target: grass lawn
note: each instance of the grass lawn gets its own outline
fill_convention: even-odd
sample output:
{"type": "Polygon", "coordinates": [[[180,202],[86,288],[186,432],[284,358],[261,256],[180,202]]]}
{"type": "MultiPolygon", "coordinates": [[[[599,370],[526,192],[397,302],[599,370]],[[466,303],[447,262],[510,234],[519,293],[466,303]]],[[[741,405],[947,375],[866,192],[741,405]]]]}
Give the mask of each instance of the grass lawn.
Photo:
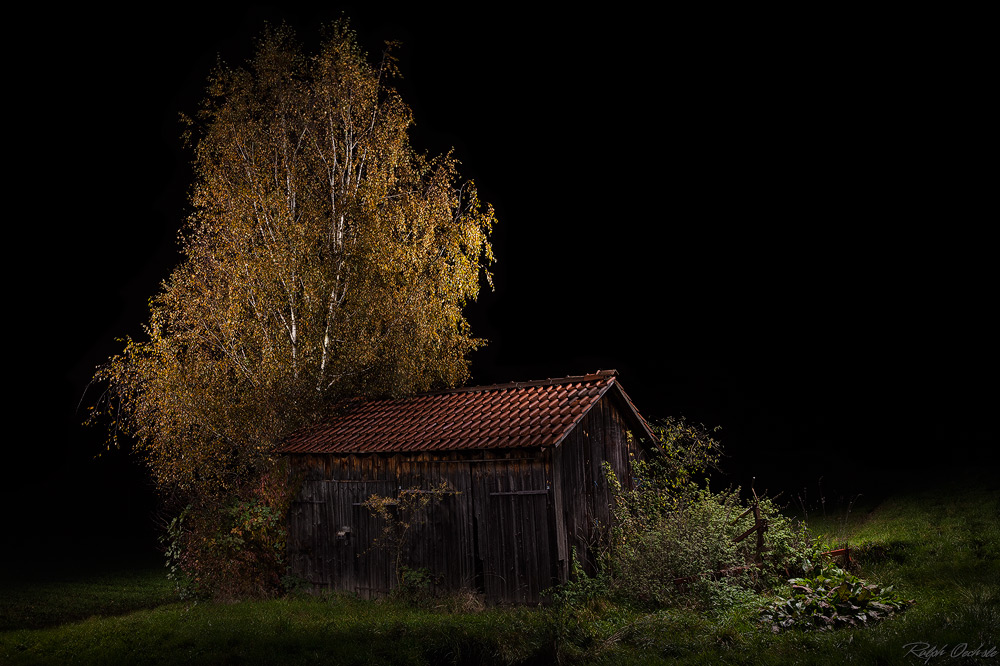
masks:
{"type": "Polygon", "coordinates": [[[163,565],[137,568],[64,572],[54,566],[46,571],[37,570],[24,575],[16,569],[4,571],[0,578],[0,633],[18,629],[38,629],[56,626],[97,616],[117,616],[141,609],[149,609],[177,601],[173,586],[166,578],[163,565]]]}
{"type": "Polygon", "coordinates": [[[416,609],[398,603],[305,597],[234,603],[207,602],[189,603],[173,600],[171,588],[159,569],[17,581],[8,574],[0,584],[0,663],[86,663],[479,664],[545,664],[557,662],[587,664],[1000,664],[1000,484],[985,474],[917,483],[911,491],[895,493],[872,506],[826,508],[826,516],[808,516],[811,529],[838,544],[847,538],[855,550],[861,577],[896,589],[917,603],[904,613],[867,628],[774,634],[757,622],[757,608],[753,603],[715,616],[674,609],[647,613],[603,603],[569,614],[546,609],[512,608],[472,612],[454,608],[416,609]],[[936,656],[914,654],[921,644],[944,652],[936,656]],[[976,654],[954,652],[963,644],[976,654]]]}

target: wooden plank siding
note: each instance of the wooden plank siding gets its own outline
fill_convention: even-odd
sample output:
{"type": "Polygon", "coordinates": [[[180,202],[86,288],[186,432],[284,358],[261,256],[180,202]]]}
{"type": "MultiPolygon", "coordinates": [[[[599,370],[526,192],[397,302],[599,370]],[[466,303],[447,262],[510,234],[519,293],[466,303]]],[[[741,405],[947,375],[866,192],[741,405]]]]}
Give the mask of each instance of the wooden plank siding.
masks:
{"type": "Polygon", "coordinates": [[[559,532],[565,543],[559,545],[561,580],[567,579],[573,548],[584,569],[590,574],[595,573],[598,560],[598,547],[611,521],[611,497],[603,466],[604,461],[610,463],[612,469],[625,488],[633,488],[631,458],[645,456],[640,440],[630,440],[628,427],[619,408],[612,401],[602,400],[588,413],[553,453],[553,467],[558,470],[557,485],[561,496],[557,503],[561,510],[559,532]]]}
{"type": "Polygon", "coordinates": [[[301,488],[292,504],[288,521],[288,557],[290,568],[315,589],[346,592],[366,598],[386,596],[396,584],[392,552],[371,545],[384,526],[361,505],[372,493],[395,498],[405,489],[428,489],[445,480],[455,492],[429,507],[425,523],[413,529],[404,561],[410,567],[428,569],[435,593],[466,588],[482,592],[489,603],[539,603],[546,589],[568,578],[573,547],[587,571],[594,572],[598,544],[610,522],[610,497],[602,463],[608,461],[625,486],[631,485],[630,455],[643,455],[638,442],[629,443],[623,405],[605,395],[557,446],[545,448],[371,453],[289,453],[290,479],[301,479],[301,488]]]}

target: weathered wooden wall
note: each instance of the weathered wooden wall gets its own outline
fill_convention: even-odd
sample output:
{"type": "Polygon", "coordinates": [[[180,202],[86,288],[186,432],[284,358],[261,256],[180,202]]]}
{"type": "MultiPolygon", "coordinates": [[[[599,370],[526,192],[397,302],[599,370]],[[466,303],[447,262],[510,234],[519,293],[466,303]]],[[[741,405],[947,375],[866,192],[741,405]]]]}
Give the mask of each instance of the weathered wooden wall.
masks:
{"type": "Polygon", "coordinates": [[[364,597],[385,596],[395,584],[394,559],[388,549],[371,546],[384,525],[360,505],[373,494],[395,498],[405,489],[428,489],[445,480],[455,492],[428,506],[425,522],[413,530],[404,560],[409,567],[426,567],[434,577],[435,586],[445,591],[466,588],[482,590],[490,601],[528,603],[538,601],[541,591],[554,584],[552,499],[548,458],[542,451],[476,451],[439,455],[428,452],[405,454],[291,455],[291,475],[303,478],[302,487],[290,510],[288,550],[291,569],[316,587],[356,593],[364,597]]]}
{"type": "MultiPolygon", "coordinates": [[[[626,426],[620,408],[606,397],[585,415],[579,425],[555,450],[509,450],[359,454],[290,454],[291,477],[303,481],[289,516],[288,552],[291,569],[318,588],[356,593],[363,597],[383,597],[396,584],[392,552],[371,545],[384,526],[360,504],[373,494],[396,498],[402,489],[428,489],[445,480],[455,492],[430,505],[425,524],[413,530],[404,560],[409,567],[429,569],[438,591],[470,588],[483,592],[490,603],[538,603],[544,590],[568,577],[571,548],[575,547],[583,564],[592,571],[596,554],[593,547],[610,521],[608,486],[601,463],[607,460],[626,485],[631,482],[626,426]]],[[[633,443],[631,453],[642,455],[633,443]]]]}
{"type": "Polygon", "coordinates": [[[567,580],[573,548],[584,569],[591,574],[595,573],[599,547],[611,522],[610,504],[612,500],[603,464],[607,461],[625,489],[633,487],[631,458],[645,456],[643,447],[638,440],[628,437],[629,428],[623,416],[624,410],[612,396],[606,396],[586,414],[578,425],[553,453],[552,464],[555,493],[554,502],[556,529],[561,538],[558,544],[560,579],[567,580]]]}

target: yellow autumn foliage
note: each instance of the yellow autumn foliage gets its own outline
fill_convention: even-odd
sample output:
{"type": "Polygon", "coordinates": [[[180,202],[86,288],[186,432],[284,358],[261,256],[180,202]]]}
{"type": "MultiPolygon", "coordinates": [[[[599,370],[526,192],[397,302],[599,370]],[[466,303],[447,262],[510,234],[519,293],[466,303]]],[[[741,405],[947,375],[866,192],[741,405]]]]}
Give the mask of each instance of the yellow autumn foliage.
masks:
{"type": "Polygon", "coordinates": [[[428,158],[409,145],[410,110],[390,84],[396,72],[390,48],[372,65],[344,21],[330,27],[317,54],[305,54],[289,29],[272,29],[261,38],[255,56],[243,67],[218,66],[211,76],[202,106],[187,122],[195,176],[190,198],[191,212],[180,234],[183,258],[152,300],[145,340],[127,340],[124,350],[98,369],[94,378],[109,387],[94,412],[114,414],[113,438],[121,431],[134,438],[160,487],[195,495],[221,493],[251,481],[281,437],[341,398],[405,394],[459,383],[468,377],[467,353],[484,343],[472,336],[461,307],[477,297],[482,275],[490,281],[492,208],[479,202],[474,184],[461,181],[452,154],[428,158]]]}

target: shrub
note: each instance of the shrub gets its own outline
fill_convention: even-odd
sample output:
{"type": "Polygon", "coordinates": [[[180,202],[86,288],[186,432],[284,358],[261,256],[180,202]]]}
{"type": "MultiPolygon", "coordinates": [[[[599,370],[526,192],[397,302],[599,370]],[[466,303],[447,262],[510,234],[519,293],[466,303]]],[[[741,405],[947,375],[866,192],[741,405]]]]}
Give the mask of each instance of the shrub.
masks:
{"type": "Polygon", "coordinates": [[[182,597],[209,597],[240,598],[254,596],[269,596],[282,590],[285,577],[286,514],[291,495],[286,485],[278,483],[279,474],[264,476],[257,486],[219,506],[212,503],[190,503],[169,524],[163,540],[169,576],[182,597]]]}
{"type": "Polygon", "coordinates": [[[766,525],[762,563],[756,564],[756,537],[751,535],[737,543],[736,539],[754,525],[753,514],[746,514],[748,506],[739,499],[739,488],[717,493],[707,488],[687,488],[675,493],[667,503],[671,508],[661,511],[641,510],[652,504],[661,506],[665,503],[658,497],[649,498],[650,490],[622,491],[619,484],[612,482],[616,490],[615,523],[606,564],[613,578],[612,589],[625,598],[649,605],[693,605],[705,608],[729,606],[752,597],[746,591],[758,591],[783,582],[790,573],[799,571],[806,556],[816,550],[802,526],[793,525],[769,499],[758,500],[759,514],[766,525]]]}
{"type": "Polygon", "coordinates": [[[737,542],[737,538],[754,526],[755,517],[740,497],[740,488],[717,492],[696,482],[697,477],[718,464],[722,447],[705,428],[687,423],[682,419],[667,419],[656,428],[661,445],[644,460],[633,460],[633,489],[625,489],[608,464],[604,465],[612,495],[613,523],[601,566],[612,594],[634,603],[651,606],[682,605],[719,609],[752,600],[756,591],[782,584],[788,577],[802,572],[802,563],[817,550],[802,524],[795,523],[783,515],[771,499],[753,497],[766,528],[760,554],[754,533],[737,542]]]}

